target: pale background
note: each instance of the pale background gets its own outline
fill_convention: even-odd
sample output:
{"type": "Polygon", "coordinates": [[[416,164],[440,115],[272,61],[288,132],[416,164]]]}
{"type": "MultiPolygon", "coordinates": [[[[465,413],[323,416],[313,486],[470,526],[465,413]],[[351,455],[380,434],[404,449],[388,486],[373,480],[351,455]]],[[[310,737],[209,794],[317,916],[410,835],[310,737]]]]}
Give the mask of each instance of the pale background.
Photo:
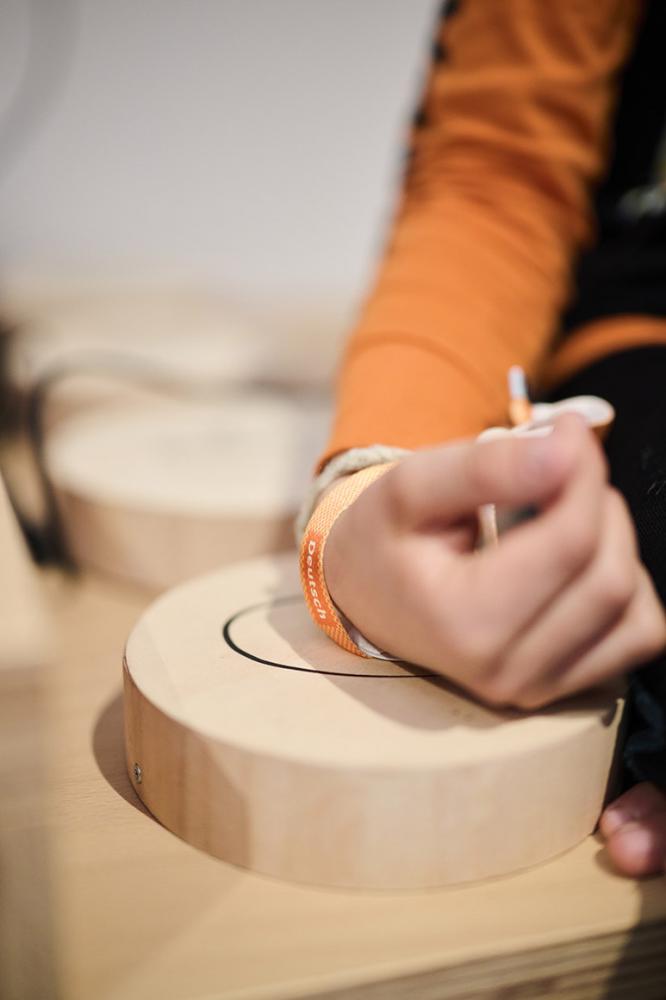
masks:
{"type": "Polygon", "coordinates": [[[389,219],[407,126],[423,78],[437,5],[433,0],[37,0],[5,0],[0,6],[0,290],[43,282],[67,285],[181,282],[215,288],[236,302],[263,303],[266,312],[319,310],[334,328],[346,323],[367,283],[389,219]]]}

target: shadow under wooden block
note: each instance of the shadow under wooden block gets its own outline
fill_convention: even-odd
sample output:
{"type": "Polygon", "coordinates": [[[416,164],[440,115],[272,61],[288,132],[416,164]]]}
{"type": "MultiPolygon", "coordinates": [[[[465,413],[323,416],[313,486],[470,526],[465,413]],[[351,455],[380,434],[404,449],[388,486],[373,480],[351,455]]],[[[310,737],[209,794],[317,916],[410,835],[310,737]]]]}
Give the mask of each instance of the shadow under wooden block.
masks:
{"type": "Polygon", "coordinates": [[[538,864],[572,847],[593,831],[602,807],[623,707],[618,689],[612,686],[535,714],[491,711],[437,678],[403,664],[359,658],[338,649],[310,621],[299,593],[296,559],[286,555],[241,563],[191,581],[162,596],[144,613],[127,642],[125,661],[127,763],[135,790],[152,813],[179,836],[221,858],[263,873],[306,883],[361,888],[423,888],[492,877],[538,864]]]}

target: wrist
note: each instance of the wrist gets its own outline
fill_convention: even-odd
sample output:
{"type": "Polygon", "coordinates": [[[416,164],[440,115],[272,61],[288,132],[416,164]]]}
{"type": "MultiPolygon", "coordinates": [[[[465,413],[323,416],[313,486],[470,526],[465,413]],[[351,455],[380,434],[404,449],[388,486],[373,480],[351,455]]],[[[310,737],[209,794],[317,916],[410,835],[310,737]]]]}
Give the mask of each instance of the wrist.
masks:
{"type": "Polygon", "coordinates": [[[316,509],[322,501],[333,489],[338,481],[359,471],[393,462],[410,453],[407,449],[381,444],[374,444],[367,447],[349,449],[338,454],[328,462],[310,486],[294,524],[297,546],[301,541],[305,530],[316,509]]]}
{"type": "MultiPolygon", "coordinates": [[[[309,612],[313,620],[340,646],[350,652],[362,655],[376,655],[372,652],[367,652],[352,636],[353,626],[339,610],[329,590],[324,570],[324,564],[329,536],[338,519],[366,488],[387,472],[396,463],[386,463],[367,468],[342,478],[332,485],[325,498],[320,501],[308,523],[302,539],[300,551],[300,565],[301,581],[309,612]]],[[[330,552],[334,563],[329,562],[329,572],[337,582],[345,577],[345,562],[343,550],[337,547],[330,552]]],[[[368,643],[367,647],[374,651],[374,646],[368,643]]]]}

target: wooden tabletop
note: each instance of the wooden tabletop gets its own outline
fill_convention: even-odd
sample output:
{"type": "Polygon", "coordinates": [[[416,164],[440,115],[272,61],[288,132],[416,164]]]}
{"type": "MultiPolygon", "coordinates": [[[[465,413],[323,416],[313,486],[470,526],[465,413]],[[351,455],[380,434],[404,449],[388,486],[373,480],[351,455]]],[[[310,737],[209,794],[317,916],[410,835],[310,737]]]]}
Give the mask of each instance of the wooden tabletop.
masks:
{"type": "Polygon", "coordinates": [[[150,596],[92,576],[70,580],[55,575],[46,581],[46,594],[60,642],[47,682],[48,742],[50,763],[47,825],[51,843],[56,972],[60,995],[68,1000],[195,1000],[305,997],[441,998],[534,997],[664,999],[666,986],[666,877],[633,882],[609,872],[601,846],[593,837],[555,861],[519,875],[465,887],[414,892],[363,892],[308,888],[256,875],[209,857],[177,839],[148,815],[135,795],[125,771],[122,728],[121,669],[123,642],[150,596]]]}
{"type": "Polygon", "coordinates": [[[51,641],[41,601],[41,588],[16,522],[3,481],[0,475],[0,997],[4,1000],[50,1000],[55,996],[51,931],[54,916],[49,902],[48,829],[46,821],[46,707],[42,682],[48,670],[51,641]]]}

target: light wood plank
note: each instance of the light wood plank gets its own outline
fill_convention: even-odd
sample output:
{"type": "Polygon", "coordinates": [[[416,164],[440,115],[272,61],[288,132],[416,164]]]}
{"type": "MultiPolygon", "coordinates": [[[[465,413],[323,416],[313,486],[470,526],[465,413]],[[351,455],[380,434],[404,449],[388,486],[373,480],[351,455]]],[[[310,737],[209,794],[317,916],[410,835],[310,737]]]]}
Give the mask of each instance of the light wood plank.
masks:
{"type": "Polygon", "coordinates": [[[45,764],[43,679],[49,656],[48,632],[39,586],[16,522],[3,482],[0,476],[0,995],[7,1000],[45,1000],[55,994],[52,963],[51,910],[46,831],[44,825],[45,764]]]}
{"type": "Polygon", "coordinates": [[[55,583],[51,600],[59,625],[63,648],[50,685],[51,744],[54,757],[51,818],[55,857],[59,967],[66,1000],[143,1000],[147,997],[175,1000],[222,998],[263,1000],[310,996],[452,998],[496,997],[509,988],[523,997],[658,998],[666,935],[666,878],[634,882],[608,873],[600,846],[593,837],[560,858],[519,875],[465,887],[415,892],[342,891],[311,888],[256,875],[216,860],[177,839],[146,813],[126,777],[123,748],[120,666],[124,641],[146,601],[141,594],[89,577],[76,584],[55,583]]]}

